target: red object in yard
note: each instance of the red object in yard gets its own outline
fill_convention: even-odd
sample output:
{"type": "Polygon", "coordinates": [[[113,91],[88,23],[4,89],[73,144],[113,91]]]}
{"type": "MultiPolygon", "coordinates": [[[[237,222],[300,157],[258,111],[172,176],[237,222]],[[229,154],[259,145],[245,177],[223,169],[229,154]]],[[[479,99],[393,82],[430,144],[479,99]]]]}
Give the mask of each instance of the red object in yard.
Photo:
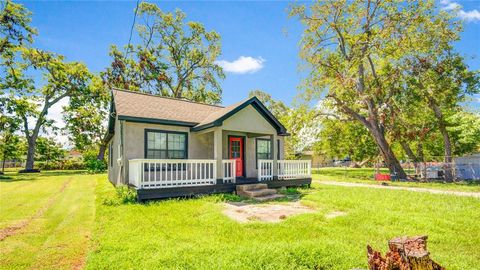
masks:
{"type": "Polygon", "coordinates": [[[378,173],[374,175],[376,181],[390,181],[391,179],[391,178],[390,174],[384,174],[378,173]]]}

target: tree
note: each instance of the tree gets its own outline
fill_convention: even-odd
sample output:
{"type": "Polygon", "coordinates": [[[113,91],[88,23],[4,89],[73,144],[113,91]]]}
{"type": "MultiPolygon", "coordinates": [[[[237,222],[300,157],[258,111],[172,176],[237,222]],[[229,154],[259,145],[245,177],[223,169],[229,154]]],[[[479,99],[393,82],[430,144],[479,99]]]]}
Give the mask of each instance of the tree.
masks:
{"type": "Polygon", "coordinates": [[[401,93],[398,87],[389,87],[396,82],[401,82],[405,72],[399,72],[398,68],[411,54],[433,51],[436,45],[426,38],[432,31],[442,33],[444,42],[449,42],[458,30],[455,22],[444,13],[435,13],[433,1],[414,1],[400,4],[396,1],[382,1],[370,0],[332,1],[318,1],[307,10],[304,5],[292,8],[291,15],[298,16],[306,28],[302,39],[301,56],[311,67],[311,74],[306,82],[307,96],[318,97],[325,93],[326,98],[332,101],[338,111],[362,124],[372,136],[391,173],[404,180],[406,176],[387,138],[387,121],[395,121],[390,113],[394,107],[395,100],[401,93]]]}
{"type": "Polygon", "coordinates": [[[454,151],[453,154],[457,156],[461,156],[467,154],[475,153],[480,151],[480,114],[466,111],[460,111],[447,120],[450,123],[455,123],[456,125],[451,126],[448,131],[452,138],[454,143],[453,147],[454,151]]]}
{"type": "MultiPolygon", "coordinates": [[[[451,46],[448,42],[442,46],[442,36],[431,32],[431,41],[437,43],[437,53],[423,54],[415,54],[407,63],[411,68],[408,73],[410,79],[408,86],[416,92],[427,108],[429,108],[433,114],[437,125],[443,139],[444,153],[444,162],[450,164],[453,160],[453,152],[454,152],[451,135],[449,134],[448,127],[453,124],[448,122],[448,118],[460,111],[460,102],[465,101],[465,97],[479,92],[480,82],[480,77],[478,72],[470,71],[463,58],[459,55],[451,51],[451,46]]],[[[451,166],[446,166],[445,179],[448,181],[453,181],[453,174],[451,166]]]]}
{"type": "Polygon", "coordinates": [[[30,17],[31,13],[21,5],[14,3],[9,0],[0,2],[0,55],[10,54],[13,49],[26,43],[31,43],[33,40],[33,36],[38,32],[29,25],[31,21],[30,17]]]}
{"type": "Polygon", "coordinates": [[[65,128],[68,132],[69,136],[69,140],[73,143],[76,149],[83,151],[91,149],[98,149],[97,159],[104,160],[104,156],[106,149],[106,142],[103,140],[106,133],[105,119],[107,119],[108,113],[107,109],[110,99],[109,92],[100,79],[101,78],[94,76],[90,85],[89,95],[84,95],[71,97],[69,104],[65,109],[63,117],[66,124],[65,128]]]}
{"type": "Polygon", "coordinates": [[[321,121],[321,130],[319,134],[318,140],[315,146],[315,151],[330,158],[349,157],[355,161],[360,161],[361,163],[374,160],[378,155],[378,149],[372,137],[366,128],[362,124],[355,121],[345,121],[334,118],[327,117],[323,117],[321,121]]]}
{"type": "Polygon", "coordinates": [[[57,142],[52,138],[48,137],[40,137],[37,139],[36,154],[36,160],[42,161],[46,161],[46,162],[48,166],[48,162],[61,160],[65,157],[66,153],[67,152],[63,149],[62,145],[57,142]]]}
{"type": "Polygon", "coordinates": [[[1,89],[5,92],[7,97],[4,101],[7,112],[17,115],[23,121],[22,130],[28,143],[27,157],[25,169],[27,172],[33,170],[37,139],[41,130],[53,125],[53,121],[47,119],[48,110],[55,104],[64,98],[80,96],[89,94],[88,84],[91,77],[86,66],[78,62],[66,63],[63,56],[33,48],[21,47],[7,66],[4,81],[1,85],[1,89]],[[40,72],[42,76],[34,76],[35,72],[40,72]],[[33,120],[34,124],[32,129],[29,119],[33,120]]]}
{"type": "Polygon", "coordinates": [[[185,22],[186,14],[177,9],[174,13],[165,13],[155,4],[143,2],[138,6],[138,16],[143,22],[136,25],[136,29],[141,41],[140,45],[134,46],[129,44],[125,47],[126,53],[121,52],[116,46],[112,46],[110,53],[113,59],[111,66],[101,75],[109,87],[117,87],[135,91],[142,91],[169,97],[180,98],[209,103],[220,103],[222,90],[217,80],[225,78],[222,68],[215,62],[221,52],[220,35],[214,31],[207,31],[201,23],[195,22],[185,22]]]}
{"type": "Polygon", "coordinates": [[[4,173],[5,164],[6,160],[11,159],[19,159],[23,153],[22,152],[21,141],[19,136],[14,133],[18,130],[19,125],[19,121],[14,117],[4,115],[0,115],[0,160],[2,160],[2,168],[1,173],[4,173]]]}

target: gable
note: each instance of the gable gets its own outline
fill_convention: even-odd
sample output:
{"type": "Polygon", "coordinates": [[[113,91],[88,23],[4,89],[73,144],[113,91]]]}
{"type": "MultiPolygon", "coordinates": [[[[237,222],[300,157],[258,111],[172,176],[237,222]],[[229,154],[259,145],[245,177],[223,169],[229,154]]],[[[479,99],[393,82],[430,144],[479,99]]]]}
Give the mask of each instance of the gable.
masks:
{"type": "Polygon", "coordinates": [[[252,133],[265,133],[269,134],[271,133],[275,133],[276,129],[261,115],[257,109],[256,109],[250,104],[244,108],[234,114],[230,117],[223,121],[222,128],[226,130],[232,130],[245,132],[252,133]]]}
{"type": "MultiPolygon", "coordinates": [[[[216,126],[222,126],[224,122],[228,119],[234,116],[245,108],[248,107],[254,108],[257,111],[258,115],[262,116],[276,131],[278,135],[283,136],[288,136],[289,134],[287,133],[285,128],[273,115],[255,96],[245,101],[225,108],[211,115],[205,120],[200,123],[196,126],[191,129],[193,131],[198,131],[202,130],[216,126]]],[[[251,124],[246,123],[247,126],[251,124]]]]}

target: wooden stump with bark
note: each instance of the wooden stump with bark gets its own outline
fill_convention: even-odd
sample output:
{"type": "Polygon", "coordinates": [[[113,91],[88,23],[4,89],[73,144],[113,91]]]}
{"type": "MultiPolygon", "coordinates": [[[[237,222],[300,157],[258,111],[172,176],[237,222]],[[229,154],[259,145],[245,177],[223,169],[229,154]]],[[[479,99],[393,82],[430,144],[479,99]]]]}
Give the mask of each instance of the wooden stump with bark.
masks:
{"type": "Polygon", "coordinates": [[[427,236],[416,236],[414,237],[400,237],[392,239],[388,242],[389,249],[384,258],[379,251],[374,251],[368,244],[367,248],[368,266],[370,270],[444,270],[446,269],[430,259],[426,246],[427,236]]]}

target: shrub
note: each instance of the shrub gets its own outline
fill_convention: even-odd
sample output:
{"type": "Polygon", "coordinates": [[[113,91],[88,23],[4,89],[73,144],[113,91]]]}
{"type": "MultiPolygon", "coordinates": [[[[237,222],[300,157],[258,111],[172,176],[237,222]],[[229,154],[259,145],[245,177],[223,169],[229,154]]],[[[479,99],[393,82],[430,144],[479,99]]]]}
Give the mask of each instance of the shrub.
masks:
{"type": "Polygon", "coordinates": [[[81,170],[86,168],[82,160],[78,159],[69,159],[71,160],[67,160],[63,161],[63,165],[62,169],[67,170],[81,170]]]}
{"type": "Polygon", "coordinates": [[[113,205],[127,204],[136,203],[137,201],[137,194],[135,190],[125,185],[120,186],[116,187],[116,193],[104,198],[103,200],[103,204],[112,206],[113,205]]]}
{"type": "Polygon", "coordinates": [[[83,162],[85,167],[89,172],[94,173],[104,172],[106,170],[107,166],[107,165],[105,160],[98,160],[97,157],[97,152],[94,150],[88,150],[83,153],[83,162]]]}
{"type": "Polygon", "coordinates": [[[69,160],[53,161],[47,162],[43,161],[35,163],[36,167],[41,170],[80,170],[85,169],[85,165],[82,161],[77,159],[78,160],[69,160]]]}
{"type": "Polygon", "coordinates": [[[222,193],[218,195],[218,199],[219,201],[230,202],[238,202],[242,201],[242,198],[239,196],[235,194],[229,193],[222,193]]]}

